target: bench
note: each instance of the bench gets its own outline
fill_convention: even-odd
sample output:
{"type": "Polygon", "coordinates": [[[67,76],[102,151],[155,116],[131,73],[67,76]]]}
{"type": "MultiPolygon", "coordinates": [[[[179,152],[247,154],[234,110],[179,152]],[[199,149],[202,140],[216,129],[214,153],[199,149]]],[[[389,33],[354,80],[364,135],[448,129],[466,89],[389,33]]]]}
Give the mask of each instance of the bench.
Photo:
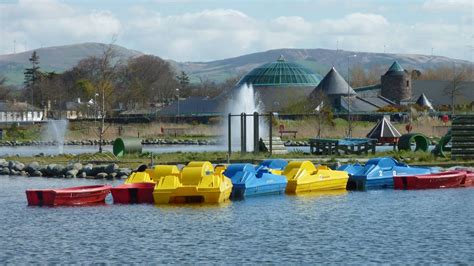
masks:
{"type": "Polygon", "coordinates": [[[293,137],[296,138],[296,135],[298,131],[294,130],[281,130],[279,132],[280,134],[280,138],[282,138],[284,134],[291,134],[289,135],[293,134],[293,137]]]}

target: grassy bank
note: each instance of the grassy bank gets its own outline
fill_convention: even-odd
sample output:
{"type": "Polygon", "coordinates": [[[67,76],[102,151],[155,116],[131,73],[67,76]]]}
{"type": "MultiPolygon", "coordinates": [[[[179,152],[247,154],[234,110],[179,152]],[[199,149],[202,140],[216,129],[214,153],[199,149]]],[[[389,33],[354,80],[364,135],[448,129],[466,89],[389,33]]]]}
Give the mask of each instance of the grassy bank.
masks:
{"type": "MultiPolygon", "coordinates": [[[[129,137],[152,138],[173,139],[173,138],[198,140],[203,139],[215,139],[220,137],[226,135],[227,131],[223,121],[217,120],[207,124],[202,124],[196,121],[187,123],[163,123],[159,122],[141,123],[115,124],[107,124],[107,130],[103,138],[111,140],[120,137],[129,137]]],[[[316,136],[319,128],[318,120],[314,117],[305,117],[304,119],[288,120],[276,119],[273,123],[273,134],[277,137],[281,124],[287,130],[293,130],[297,131],[296,140],[305,140],[316,136]]],[[[12,124],[3,126],[5,140],[16,140],[20,141],[29,140],[41,140],[47,124],[22,125],[18,126],[12,124]]],[[[90,121],[70,121],[68,124],[65,138],[68,140],[83,140],[98,139],[98,122],[90,121]]],[[[427,117],[423,117],[412,123],[413,128],[413,132],[418,132],[430,137],[438,138],[444,135],[447,131],[450,125],[446,125],[437,119],[427,117]]],[[[331,124],[323,124],[321,128],[321,136],[324,138],[341,138],[347,135],[348,121],[336,117],[331,124]]],[[[375,126],[376,122],[360,121],[353,121],[353,137],[365,137],[370,130],[375,126]]],[[[406,123],[394,123],[394,126],[398,129],[401,134],[406,133],[405,127],[406,123]]],[[[284,139],[293,139],[293,136],[284,136],[284,139]]],[[[234,133],[240,129],[233,129],[234,133]]]]}
{"type": "MultiPolygon", "coordinates": [[[[228,156],[226,152],[188,152],[186,153],[178,152],[173,153],[151,154],[152,153],[131,154],[118,158],[109,153],[100,154],[83,154],[76,156],[67,155],[36,157],[3,157],[7,160],[16,160],[25,163],[36,161],[43,165],[53,163],[66,164],[72,162],[78,162],[85,163],[89,162],[98,163],[116,162],[122,167],[135,168],[142,164],[148,164],[152,162],[155,164],[185,164],[191,161],[210,161],[214,163],[223,163],[227,162],[228,156]]],[[[414,165],[452,166],[453,165],[474,165],[474,161],[455,161],[445,158],[437,158],[429,153],[421,152],[406,152],[390,151],[380,153],[364,155],[334,156],[316,156],[301,152],[293,152],[283,155],[276,155],[270,156],[265,153],[249,153],[245,154],[237,153],[232,153],[230,159],[230,163],[245,162],[255,163],[259,161],[270,158],[278,158],[292,160],[310,160],[316,163],[331,164],[339,161],[342,163],[363,162],[370,158],[386,156],[393,157],[398,160],[414,165]]]]}

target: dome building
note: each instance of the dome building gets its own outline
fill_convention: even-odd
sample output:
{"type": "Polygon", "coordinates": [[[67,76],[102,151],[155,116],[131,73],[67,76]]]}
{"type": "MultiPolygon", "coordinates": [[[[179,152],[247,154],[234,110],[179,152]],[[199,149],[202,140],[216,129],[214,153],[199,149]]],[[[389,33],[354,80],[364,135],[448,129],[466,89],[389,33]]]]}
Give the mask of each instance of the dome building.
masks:
{"type": "Polygon", "coordinates": [[[257,94],[259,99],[263,104],[266,111],[278,111],[307,97],[315,87],[319,84],[321,77],[309,69],[298,64],[286,61],[282,55],[277,61],[265,64],[255,68],[242,77],[233,89],[234,92],[244,85],[253,86],[254,90],[257,94]]]}

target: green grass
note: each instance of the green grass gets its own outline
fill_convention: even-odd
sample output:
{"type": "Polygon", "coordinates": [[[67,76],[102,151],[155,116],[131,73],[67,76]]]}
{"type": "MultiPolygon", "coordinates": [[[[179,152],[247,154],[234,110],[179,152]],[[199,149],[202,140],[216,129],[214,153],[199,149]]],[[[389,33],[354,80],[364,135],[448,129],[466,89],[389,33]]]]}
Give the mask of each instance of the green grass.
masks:
{"type": "MultiPolygon", "coordinates": [[[[282,155],[274,155],[270,157],[268,153],[250,153],[242,154],[238,152],[232,153],[230,160],[231,163],[245,162],[254,163],[259,160],[272,158],[291,159],[305,159],[315,161],[327,160],[328,164],[333,163],[342,158],[346,159],[350,163],[354,163],[361,159],[367,159],[375,157],[385,157],[383,156],[393,157],[398,160],[413,165],[431,165],[435,166],[462,165],[473,165],[474,161],[453,161],[447,158],[437,158],[431,155],[431,153],[419,152],[391,151],[365,155],[319,156],[308,154],[301,151],[297,151],[282,155]]],[[[214,163],[223,163],[227,162],[228,157],[226,152],[176,152],[172,153],[153,154],[153,164],[186,164],[191,161],[210,161],[214,163]]],[[[99,157],[97,154],[82,154],[77,156],[68,155],[37,157],[6,157],[5,160],[16,160],[26,164],[33,161],[36,161],[43,165],[54,163],[66,164],[79,161],[86,164],[89,159],[92,160],[99,157]]],[[[151,153],[147,153],[137,154],[128,154],[117,159],[117,163],[122,167],[128,167],[134,169],[143,164],[147,164],[151,163],[151,153]]],[[[110,154],[104,157],[114,158],[110,154]]]]}

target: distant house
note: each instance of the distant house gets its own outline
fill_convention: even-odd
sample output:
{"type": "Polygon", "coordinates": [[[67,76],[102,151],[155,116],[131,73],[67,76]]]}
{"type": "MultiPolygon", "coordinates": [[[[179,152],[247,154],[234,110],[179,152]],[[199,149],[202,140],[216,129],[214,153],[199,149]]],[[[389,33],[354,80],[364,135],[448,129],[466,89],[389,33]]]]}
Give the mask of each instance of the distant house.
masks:
{"type": "Polygon", "coordinates": [[[68,102],[66,102],[66,118],[70,120],[85,119],[89,119],[100,118],[100,109],[96,103],[92,99],[86,102],[81,102],[80,98],[79,97],[76,101],[68,102]]]}
{"type": "MultiPolygon", "coordinates": [[[[354,89],[358,97],[365,99],[365,100],[376,97],[391,101],[396,104],[407,105],[416,103],[422,106],[426,106],[431,110],[436,109],[441,106],[450,106],[452,103],[449,93],[453,86],[453,82],[448,80],[412,80],[411,75],[395,61],[385,74],[381,78],[381,83],[379,84],[354,89]]],[[[454,101],[455,105],[461,105],[472,104],[474,101],[474,81],[462,81],[457,86],[454,101]]]]}
{"type": "Polygon", "coordinates": [[[45,118],[44,116],[44,112],[42,109],[35,107],[31,105],[26,102],[6,101],[0,101],[0,123],[15,122],[37,122],[41,121],[45,118]]]}
{"type": "Polygon", "coordinates": [[[310,99],[316,99],[320,91],[327,96],[330,103],[333,109],[340,112],[346,112],[349,110],[352,112],[375,112],[379,109],[386,106],[395,104],[394,102],[378,94],[371,95],[368,97],[361,97],[344,79],[333,66],[331,69],[310,95],[310,99]]]}

